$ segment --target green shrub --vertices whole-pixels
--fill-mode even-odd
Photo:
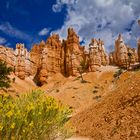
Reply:
[[[10,83],[11,81],[9,77],[8,77],[13,70],[11,67],[7,67],[6,62],[4,62],[0,60],[0,88],[6,88],[10,87]]]
[[[64,125],[65,125],[69,118],[67,117],[71,114],[71,110],[70,110],[66,107],[62,106],[61,104],[56,102],[53,97],[46,97],[46,95],[42,92],[37,90],[35,91],[30,92],[32,93],[24,94],[18,98],[12,98],[11,96],[7,95],[0,95],[0,139],[5,140],[52,140],[59,136],[63,138],[66,136],[67,130],[64,129]]]
[[[98,90],[93,90],[94,95],[95,94],[98,93]]]
[[[82,81],[81,79],[81,83],[88,83],[83,79],[83,75],[82,74],[87,71],[88,71],[89,65],[89,64],[86,60],[82,60],[80,63],[80,67],[76,69],[79,71]]]
[[[119,77],[123,72],[122,68],[121,70],[120,68],[118,71],[117,70],[113,76],[114,78],[118,79]]]
[[[93,97],[93,99],[99,100],[100,98],[101,100],[101,95]]]

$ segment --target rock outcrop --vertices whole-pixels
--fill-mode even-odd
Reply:
[[[104,42],[99,39],[100,40],[97,40],[93,38],[91,41],[91,43],[89,45],[89,67],[90,71],[96,71],[98,68],[99,67],[102,65],[107,65],[108,63],[108,57],[106,53],[105,54]]]
[[[46,81],[48,76],[51,76],[56,73],[61,73],[66,76],[75,75],[76,75],[79,73],[78,69],[80,66],[81,61],[83,60],[84,52],[84,47],[80,46],[79,39],[79,38],[71,27],[68,30],[68,35],[67,40],[63,40],[61,43],[61,41],[58,34],[53,34],[47,39],[46,43],[42,41],[40,44],[37,44],[32,47],[30,55],[31,55],[31,60],[35,63],[36,67],[35,70],[37,75],[37,79],[40,81],[40,85],[43,85]]]
[[[45,81],[46,83],[46,76],[47,78],[46,71],[44,71],[44,65],[42,65],[42,62],[44,62],[43,57],[44,59],[44,51],[43,51],[45,47],[46,43],[43,41],[41,41],[40,44],[35,44],[32,48],[30,54],[31,60],[34,64],[33,69],[33,74],[35,77],[35,79],[34,79],[37,84],[40,85],[42,85]]]
[[[70,28],[69,27],[68,32],[67,40],[63,40],[62,47],[62,61],[63,59],[62,72],[65,74],[63,75],[69,76],[71,75],[76,76],[79,72],[80,63],[83,61],[84,55],[84,47],[82,46],[80,46],[79,39],[78,35],[77,35],[73,29],[74,28]]]
[[[6,47],[1,45],[0,48],[0,60],[2,60],[6,62],[8,66],[14,67],[15,65],[15,59],[14,50],[11,48]]]
[[[47,82],[47,77],[52,75],[56,73],[60,73],[61,71],[61,59],[62,45],[60,40],[59,39],[59,35],[55,34],[54,34],[48,38],[46,42],[46,43],[43,41],[39,44],[34,45],[31,51],[31,60],[35,63],[36,67],[35,69],[39,82],[40,80],[40,85],[42,85]]]
[[[62,66],[61,62],[62,56],[61,57],[62,49],[62,44],[59,38],[59,35],[58,34],[54,34],[48,38],[46,42],[46,46],[43,51],[44,54],[41,56],[44,56],[42,63],[42,68],[44,64],[44,69],[48,68],[47,69],[47,71],[49,75],[50,75],[61,72],[61,64]],[[45,65],[46,62],[46,67]]]
[[[127,67],[131,65],[129,64],[133,64],[138,61],[138,57],[139,55],[139,62],[140,60],[140,39],[138,42],[138,55],[136,50],[137,49],[131,48],[125,44],[121,35],[122,34],[119,35],[117,40],[115,42],[115,51],[109,54],[109,56],[106,54],[103,41],[99,39],[98,40],[93,38],[90,43],[89,46],[89,51],[86,51],[84,46],[81,46],[80,44],[78,35],[75,32],[73,28],[69,28],[68,30],[68,34],[66,40],[61,41],[58,34],[53,34],[48,38],[46,42],[42,41],[38,44],[35,44],[32,48],[30,52],[28,52],[26,48],[25,49],[24,44],[16,44],[16,49],[9,48],[2,46],[0,46],[0,59],[6,61],[8,65],[14,68],[14,72],[16,76],[17,76],[21,79],[25,79],[25,77],[32,76],[34,77],[34,81],[39,85],[42,85],[47,82],[47,78],[51,76],[56,73],[60,73],[64,75],[65,76],[78,76],[81,71],[82,67],[86,67],[87,72],[88,71],[97,71],[99,67],[103,65],[104,66],[109,64],[113,65],[117,65],[121,67]]]
[[[28,76],[32,75],[32,63],[30,59],[30,53],[26,50],[28,49],[24,48],[24,44],[16,44],[16,48],[15,50],[11,48],[8,48],[4,46],[0,46],[0,60],[2,60],[6,62],[8,66],[9,66],[13,67],[15,75],[19,77],[21,79],[25,79],[26,76]]]
[[[80,45],[79,38],[77,34],[75,32],[73,28],[69,28],[68,31],[68,35],[66,40],[61,41],[58,34],[53,34],[48,38],[46,42],[42,41],[38,44],[35,44],[32,48],[30,52],[28,52],[26,48],[25,49],[24,44],[16,44],[16,50],[15,50],[1,46],[0,49],[0,59],[5,60],[6,60],[7,64],[13,67],[15,71],[15,75],[19,77],[21,79],[25,79],[26,76],[30,76],[31,74],[34,78],[34,80],[38,85],[42,85],[47,82],[47,77],[51,76],[56,73],[60,73],[64,75],[65,76],[74,76],[79,75],[80,72],[82,68],[81,63],[91,64],[89,69],[87,64],[86,68],[91,70],[89,71],[96,71],[96,67],[108,64],[108,58],[105,52],[104,45],[103,41],[99,40],[92,39],[92,41],[90,44],[90,48],[89,52],[85,51],[85,47]]]
[[[15,58],[14,62],[15,64],[14,66],[15,70],[15,74],[21,79],[25,79],[26,76],[28,76],[32,75],[32,69],[31,64],[32,62],[30,60],[30,55],[26,48],[25,49],[24,44],[16,44],[16,49],[14,54]]]
[[[137,62],[138,60],[138,56],[136,50],[137,49],[131,48],[124,43],[123,39],[121,34],[120,33],[116,41],[115,42],[115,49],[113,53],[112,51],[109,55],[109,59],[111,65],[112,64],[122,67],[127,68],[131,65],[129,64],[133,64]]]

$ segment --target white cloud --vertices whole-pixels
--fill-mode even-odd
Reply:
[[[1,37],[0,38],[0,45],[5,44],[7,41],[5,38]]]
[[[20,30],[12,26],[9,22],[6,22],[0,25],[0,31],[1,31],[6,34],[12,37],[13,37],[24,40],[28,40],[28,41],[32,39],[32,37]]]
[[[56,31],[52,31],[59,33],[61,37],[66,38],[67,32],[67,28],[69,27],[73,27],[80,36],[81,39],[85,41],[85,42],[87,46],[90,42],[91,38],[95,37],[99,37],[105,41],[105,46],[107,50],[111,50],[114,45],[114,41],[119,33],[122,33],[124,36],[124,40],[128,43],[129,43],[135,47],[134,43],[139,36],[140,38],[140,27],[137,23],[137,19],[140,18],[140,14],[139,16],[140,10],[139,6],[140,4],[140,0],[110,0],[78,0],[76,1],[72,0],[72,3],[68,3],[71,1],[69,0],[57,0],[57,2],[54,6],[56,5],[59,6],[58,11],[57,10],[54,12],[60,12],[64,5],[68,6],[67,7],[67,16],[63,26],[59,29]]]
[[[47,35],[50,31],[50,29],[48,28],[43,28],[38,34],[41,36]]]
[[[60,12],[62,9],[64,5],[68,5],[71,6],[69,5],[73,6],[72,5],[77,3],[77,0],[58,0],[55,2],[57,3],[52,6],[52,10],[55,12]]]
[[[109,5],[113,4],[114,0],[96,0],[98,1],[94,1],[96,2],[97,6],[102,7],[111,6]]]

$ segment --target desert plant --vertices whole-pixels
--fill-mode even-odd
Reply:
[[[80,63],[80,68],[79,66],[78,70],[79,71],[82,81],[80,82],[85,83],[87,82],[83,79],[83,75],[82,74],[87,71],[87,70],[89,66],[88,62],[87,62],[84,60],[83,59]]]
[[[8,88],[10,85],[11,80],[10,80],[9,76],[12,71],[13,71],[12,68],[7,66],[6,63],[6,62],[0,60],[0,88]]]
[[[98,90],[93,90],[94,95],[95,94],[98,93]]]
[[[65,137],[64,131],[64,129],[67,134],[67,132],[64,128],[64,126],[68,120],[68,116],[71,112],[71,110],[69,110],[69,108],[62,106],[62,104],[56,102],[54,98],[50,97],[46,97],[46,95],[41,91],[37,90],[23,95],[18,98],[15,98],[15,99],[8,95],[0,95],[0,139],[7,140],[13,140],[11,139],[18,140],[42,140],[46,139],[48,140],[52,140],[59,136],[63,138]]]
[[[101,95],[93,97],[93,99],[97,100],[97,102],[100,98],[101,100]]]
[[[16,78],[14,78],[16,77],[12,78],[12,82],[15,83]]]
[[[130,67],[132,54],[129,52],[128,52],[127,56],[128,54],[128,69]]]
[[[118,71],[117,70],[113,76],[115,79],[119,79],[119,77],[123,72],[122,68],[121,70],[120,68]]]

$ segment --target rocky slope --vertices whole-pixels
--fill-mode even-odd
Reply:
[[[48,79],[48,83],[41,87],[41,89],[45,91],[45,93],[49,95],[54,97],[59,100],[64,104],[65,104],[69,106],[74,110],[74,114],[83,110],[93,103],[95,103],[106,95],[107,91],[113,90],[112,89],[113,84],[112,83],[113,75],[117,69],[117,67],[107,66],[102,66],[95,72],[84,73],[83,76],[83,77],[85,81],[84,83],[81,82],[81,78],[79,77],[72,77],[66,78],[61,74],[56,74],[51,77]]]
[[[140,139],[140,86],[139,88],[140,82],[140,71],[136,72],[127,72],[121,75],[119,80],[115,82],[115,87],[111,92],[109,91],[105,97],[100,99],[98,102],[94,103],[88,108],[73,117],[71,121],[76,128],[76,131],[77,135],[90,137],[91,139],[98,140],[109,140],[107,139],[116,140],[120,139],[124,140],[125,139],[136,140]]]
[[[8,92],[10,94],[16,96],[14,95],[19,95],[23,93],[25,93],[38,88],[34,82],[33,83],[32,77],[27,77],[23,80],[22,80],[18,77],[13,74],[9,77],[11,78],[11,82],[10,86],[11,84],[10,88],[6,89],[2,90],[4,89],[0,89],[0,93],[3,93]],[[13,79],[14,77],[14,81]]]

